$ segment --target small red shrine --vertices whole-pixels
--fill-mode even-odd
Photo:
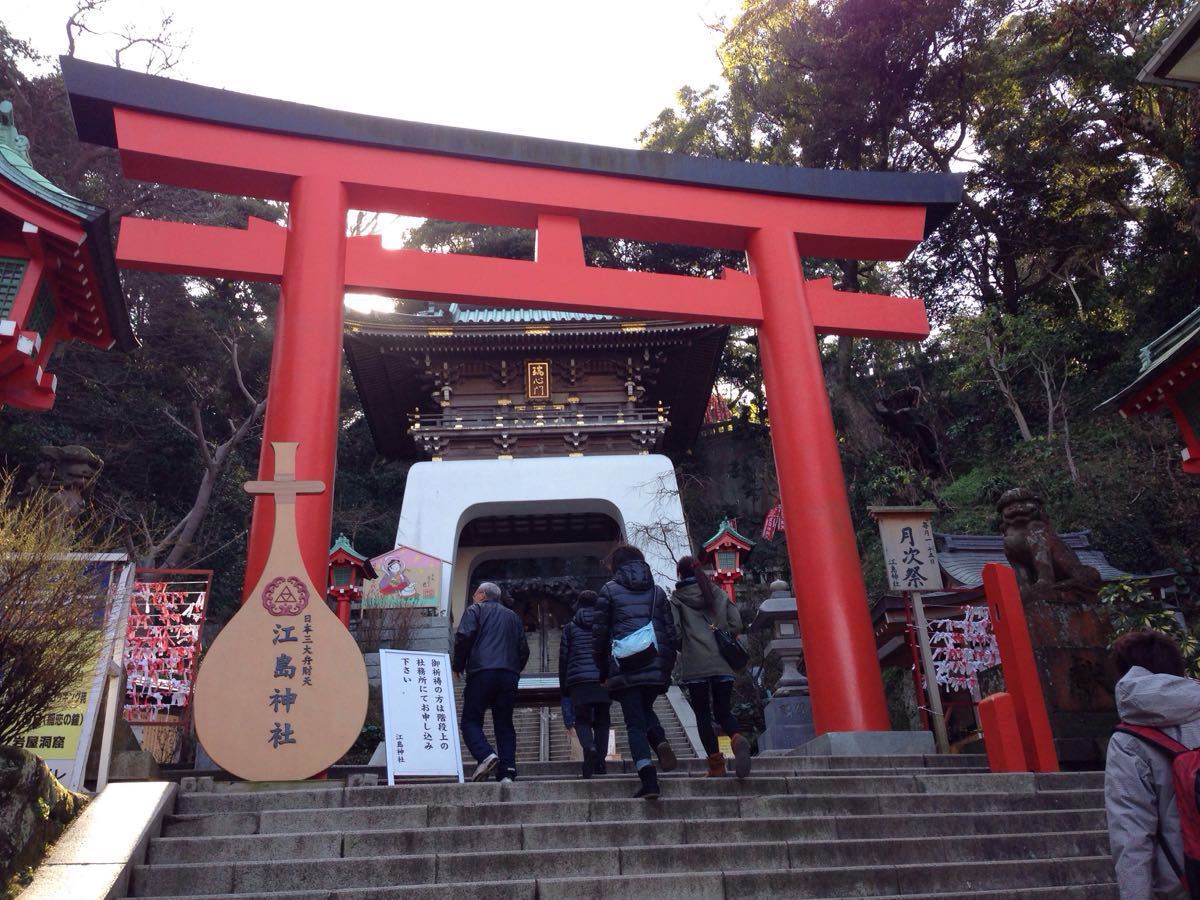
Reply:
[[[733,524],[727,519],[723,519],[716,533],[704,543],[702,560],[710,565],[713,571],[712,580],[718,583],[727,594],[731,602],[736,603],[735,583],[742,579],[742,557],[750,552],[755,544],[737,532]]]
[[[1170,410],[1176,421],[1185,446],[1182,452],[1182,469],[1189,474],[1200,474],[1200,307],[1140,350],[1141,370],[1135,381],[1103,405],[1115,405],[1123,417],[1157,412],[1165,407]]]
[[[351,606],[353,602],[361,602],[362,598],[364,579],[376,578],[376,573],[367,558],[355,550],[344,533],[340,533],[329,551],[327,590],[327,599],[334,605],[337,616],[344,626],[349,627]]]
[[[40,174],[31,164],[28,139],[17,132],[11,101],[0,102],[0,409],[7,405],[42,412],[53,407],[58,379],[48,369],[57,343],[74,339],[106,349],[115,346],[124,352],[136,347],[116,269],[110,237],[108,211],[69,195]]]

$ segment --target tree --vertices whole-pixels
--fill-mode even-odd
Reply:
[[[12,743],[15,737],[37,726],[41,715],[89,676],[97,662],[102,628],[109,606],[109,593],[97,586],[81,556],[103,546],[101,525],[92,517],[69,522],[53,497],[40,489],[18,500],[11,474],[0,477],[0,746]]]

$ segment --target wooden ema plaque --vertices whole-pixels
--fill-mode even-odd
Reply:
[[[296,531],[295,503],[297,494],[323,492],[324,482],[295,480],[296,442],[274,442],[275,481],[250,481],[243,486],[248,493],[274,495],[274,535],[262,576],[241,607],[217,637],[202,660],[196,682],[194,709],[197,731],[204,748],[218,765],[240,778],[253,781],[305,779],[325,770],[342,756],[358,738],[366,715],[368,684],[363,657],[354,639],[324,602],[324,592],[312,583],[301,560]]]

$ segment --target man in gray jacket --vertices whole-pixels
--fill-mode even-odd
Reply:
[[[516,739],[513,716],[520,674],[529,657],[529,649],[521,617],[501,603],[501,589],[493,583],[485,582],[479,585],[472,597],[474,602],[465,612],[456,633],[452,669],[456,675],[466,674],[461,722],[463,737],[477,764],[471,780],[482,781],[494,772],[501,782],[511,782],[516,776]],[[484,713],[491,709],[496,743],[495,749],[487,742],[483,728]]]
[[[1131,734],[1115,732],[1109,742],[1105,775],[1105,800],[1111,848],[1121,900],[1148,900],[1152,898],[1182,898],[1188,895],[1179,878],[1184,859],[1181,830],[1173,783],[1171,761],[1166,754]],[[1113,652],[1119,677],[1115,692],[1118,712],[1123,723],[1154,727],[1190,749],[1200,746],[1200,683],[1184,676],[1184,661],[1177,643],[1161,632],[1144,629],[1124,635],[1114,643]]]

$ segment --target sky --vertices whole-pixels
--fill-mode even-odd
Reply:
[[[612,146],[636,148],[638,134],[672,103],[682,85],[700,88],[720,81],[719,34],[709,26],[737,15],[742,0],[608,0],[601,4],[571,0],[431,0],[342,0],[320,3],[309,0],[111,0],[86,22],[98,34],[78,37],[76,56],[108,65],[124,31],[153,36],[164,16],[173,15],[172,34],[187,44],[169,77],[240,92],[392,118]],[[0,0],[0,19],[12,34],[53,59],[67,50],[66,24],[77,0]],[[385,247],[402,247],[408,230],[420,220],[386,216],[378,224]],[[348,294],[349,305],[360,310],[391,308],[391,301]],[[127,68],[145,69],[135,50],[121,60]]]
[[[189,45],[170,76],[226,89],[388,117],[622,147],[636,147],[637,136],[687,83],[698,88],[719,81],[718,36],[707,24],[736,14],[741,0],[607,0],[602,4],[571,0],[433,0],[340,0],[336,3],[295,0],[111,0],[91,21],[95,29],[118,32],[133,23],[141,34],[153,30],[165,13],[174,13],[174,29]],[[76,0],[0,0],[0,19],[15,36],[29,40],[40,52],[55,55],[66,51],[65,22]],[[111,39],[83,36],[76,55],[100,62],[111,62]]]

